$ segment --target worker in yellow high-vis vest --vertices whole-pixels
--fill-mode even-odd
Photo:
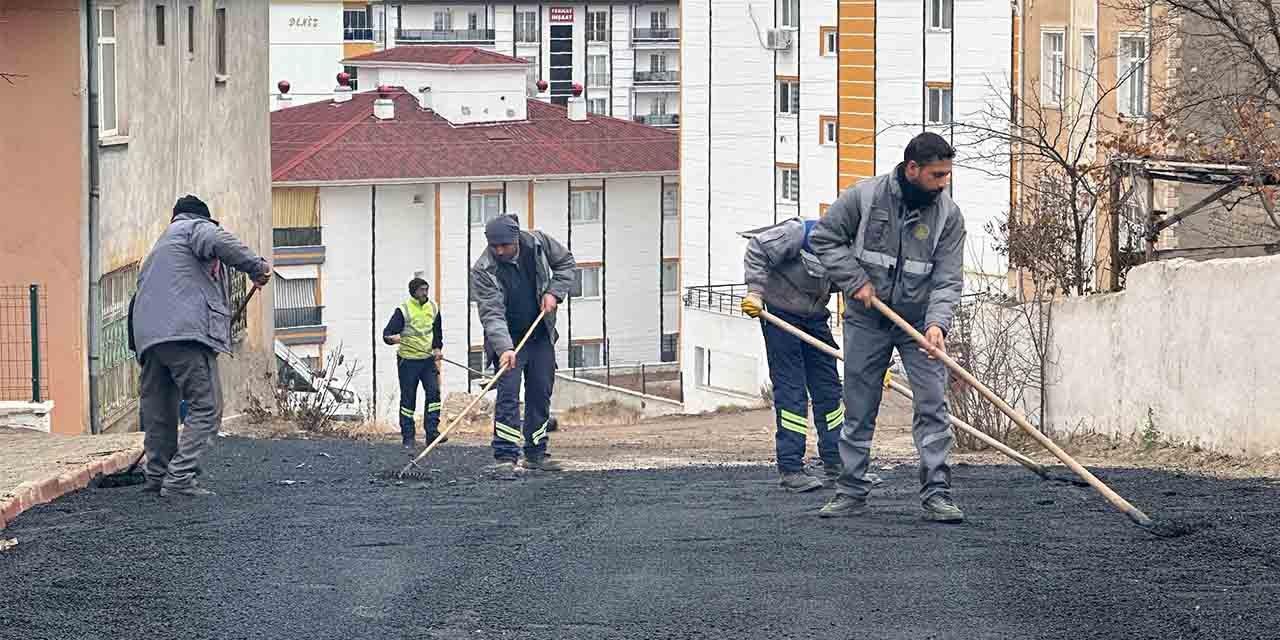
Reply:
[[[397,364],[400,389],[400,423],[403,447],[413,449],[415,442],[415,414],[418,385],[422,386],[425,392],[426,412],[424,419],[425,440],[428,444],[438,437],[441,400],[438,362],[442,357],[442,343],[441,320],[438,308],[429,298],[429,284],[421,278],[413,278],[408,285],[411,297],[396,309],[383,331],[383,341],[389,345],[398,345]]]

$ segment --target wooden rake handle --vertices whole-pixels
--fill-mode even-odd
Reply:
[[[977,438],[1043,478],[1048,478],[1050,474],[1046,468],[994,438],[954,416],[948,414],[948,419],[953,426]],[[767,321],[837,359],[843,360],[842,353],[833,347],[766,311],[762,311],[760,315]],[[910,400],[914,399],[911,390],[896,381],[890,381],[888,387]]]
[[[472,410],[495,385],[508,368],[503,365],[477,396],[468,404],[460,414],[453,419],[445,429],[441,431],[437,438],[399,472],[398,476],[401,477],[412,468],[417,465],[418,461],[427,456]],[[543,310],[539,314],[534,322],[526,332],[514,350],[518,354],[542,322],[547,312]]]
[[[1148,516],[1125,499],[1100,480],[1036,428],[1019,412],[998,396],[945,353],[931,346],[922,334],[876,297],[871,297],[871,303],[876,309],[914,339],[931,356],[942,361],[950,370],[975,389],[1025,432],[1043,446],[1070,469],[1106,498],[1111,504],[1140,526],[1149,526],[1152,521]]]

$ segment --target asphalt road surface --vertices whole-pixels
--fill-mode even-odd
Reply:
[[[223,437],[205,462],[212,498],[167,501],[133,488],[86,490],[25,513],[0,538],[18,538],[19,545],[0,554],[0,639],[131,638],[376,638],[511,639],[698,638],[906,639],[945,638],[1280,638],[1280,488],[1266,480],[1227,481],[1132,470],[1101,470],[1102,477],[1154,517],[1188,519],[1210,526],[1184,538],[1158,539],[1131,525],[1089,489],[1041,482],[1020,467],[956,467],[956,497],[970,519],[960,526],[921,522],[913,467],[880,470],[887,480],[863,518],[828,521],[813,516],[830,492],[794,496],[776,488],[774,472],[765,466],[542,474],[505,482],[487,478],[488,450],[448,445],[428,458],[432,481],[395,485],[373,480],[373,473],[400,468],[406,458],[397,447],[338,441],[262,441]]]

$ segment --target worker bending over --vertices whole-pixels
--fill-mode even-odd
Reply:
[[[426,409],[423,422],[425,441],[428,445],[438,437],[441,402],[439,371],[438,363],[442,357],[442,341],[441,318],[437,306],[429,300],[429,284],[421,278],[413,278],[408,285],[410,297],[395,310],[383,332],[384,343],[397,346],[397,367],[400,390],[400,414],[399,419],[403,447],[413,449],[415,442],[415,417],[418,384],[424,389]]]
[[[827,480],[832,482],[841,474],[841,461],[837,443],[840,429],[845,423],[845,412],[841,400],[841,387],[834,358],[779,327],[761,320],[771,383],[776,420],[775,447],[781,487],[794,492],[806,492],[823,487],[823,481],[806,473],[803,462],[805,452],[811,396],[819,454]],[[830,313],[827,307],[833,289],[825,269],[809,247],[809,236],[817,221],[793,218],[762,230],[750,239],[745,252],[744,270],[748,293],[740,305],[744,313],[753,318],[759,317],[766,304],[770,313],[825,343],[836,347],[829,325]]]
[[[488,222],[485,229],[488,246],[472,267],[470,276],[472,293],[484,331],[484,344],[487,357],[499,365],[492,446],[501,472],[514,472],[517,462],[525,469],[555,471],[561,468],[547,457],[550,404],[556,366],[554,344],[558,339],[555,311],[570,291],[576,267],[574,257],[566,247],[542,231],[521,231],[515,215],[504,214]],[[534,331],[519,353],[514,349],[531,327]],[[519,415],[521,377],[524,381],[524,416]],[[540,312],[545,312],[542,321],[535,326]],[[524,457],[519,459],[522,440]]]
[[[846,297],[844,336],[846,422],[838,443],[844,470],[837,482],[837,495],[819,511],[822,517],[853,515],[862,512],[871,485],[863,475],[869,464],[875,423],[882,396],[882,381],[895,347],[899,351],[914,395],[913,439],[920,457],[920,496],[926,520],[959,523],[964,515],[952,500],[948,454],[954,439],[949,427],[945,394],[948,373],[942,363],[920,349],[913,339],[872,307],[871,300],[877,297],[924,334],[930,349],[945,353],[945,342],[963,286],[963,251],[966,233],[961,211],[945,191],[951,176],[954,150],[940,135],[925,132],[910,140],[902,162],[891,172],[859,183],[841,194],[812,233],[809,241],[831,280]]]

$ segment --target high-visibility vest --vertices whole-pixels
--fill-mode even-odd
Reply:
[[[415,299],[411,298],[401,305],[401,311],[404,318],[404,327],[401,332],[401,339],[397,353],[400,358],[410,360],[419,360],[429,358],[432,352],[433,330],[434,321],[437,313],[435,305],[431,301],[421,304]]]

